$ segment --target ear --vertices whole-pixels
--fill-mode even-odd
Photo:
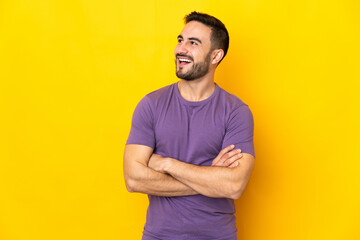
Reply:
[[[212,64],[216,64],[217,65],[221,60],[224,56],[224,51],[221,49],[215,49],[212,54],[211,62]]]

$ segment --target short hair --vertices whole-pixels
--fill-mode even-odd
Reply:
[[[184,21],[186,25],[188,23],[191,21],[197,21],[211,28],[211,50],[217,49],[221,49],[224,51],[224,55],[222,59],[221,59],[219,63],[223,60],[226,55],[228,50],[229,44],[229,35],[227,30],[224,24],[218,19],[210,15],[194,11],[184,17]]]

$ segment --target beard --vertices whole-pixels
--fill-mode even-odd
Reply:
[[[195,80],[202,77],[208,73],[210,65],[210,61],[211,51],[209,51],[204,61],[195,63],[193,60],[193,65],[191,69],[190,69],[186,72],[181,72],[181,66],[179,70],[176,70],[176,76],[181,79],[189,81]],[[177,56],[186,56],[184,55],[178,54]],[[177,61],[176,59],[176,63],[177,65]]]

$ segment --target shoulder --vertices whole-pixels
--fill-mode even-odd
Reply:
[[[144,111],[148,112],[148,114],[155,117],[162,105],[166,104],[167,100],[172,94],[174,88],[174,84],[170,85],[166,86],[151,92],[145,95],[138,103],[135,111]]]
[[[143,98],[147,98],[149,102],[150,101],[155,102],[163,99],[168,97],[173,91],[176,83],[174,83],[169,85],[168,85],[156,90],[151,92],[144,96],[146,97]]]
[[[245,103],[238,97],[236,95],[232,94],[220,87],[219,86],[220,97],[222,100],[228,113],[231,114],[235,112],[241,111],[246,112],[250,112],[251,115],[251,112],[249,106]]]
[[[253,115],[248,105],[241,100],[241,99],[234,95],[228,92],[221,88],[221,94],[223,99],[225,99],[225,105],[227,110],[226,113],[226,130],[232,132],[230,131],[234,131],[241,135],[242,134],[246,134],[243,136],[252,136],[253,134],[254,122]]]
[[[175,82],[174,84],[168,85],[161,88],[153,91],[147,94],[139,101],[137,105],[145,106],[148,108],[152,108],[155,106],[160,105],[158,104],[167,100],[173,91]]]

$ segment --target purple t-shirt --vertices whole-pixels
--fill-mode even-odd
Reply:
[[[133,115],[131,130],[126,144],[137,144],[149,146],[154,149],[154,153],[173,158],[188,163],[201,166],[211,166],[212,161],[224,147],[234,144],[237,148],[241,148],[242,152],[254,155],[253,134],[253,118],[250,109],[240,99],[224,90],[215,83],[215,89],[212,95],[203,101],[195,102],[187,101],[180,95],[177,82],[146,95],[138,104]],[[173,197],[164,197],[149,195],[149,206],[147,212],[147,218],[143,234],[143,240],[153,239],[176,240],[184,239],[209,240],[236,240],[235,207],[233,199],[208,197],[200,195]]]

